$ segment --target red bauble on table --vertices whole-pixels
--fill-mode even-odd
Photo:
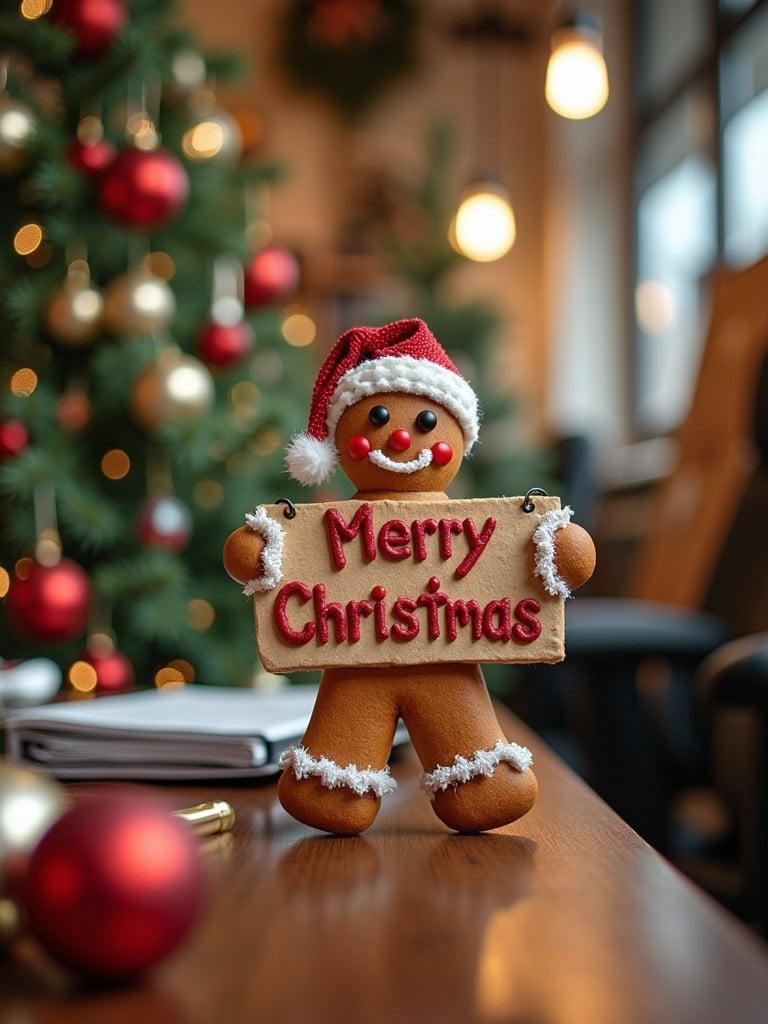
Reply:
[[[118,980],[135,977],[159,963],[181,943],[197,921],[204,902],[206,879],[196,840],[160,801],[134,793],[113,792],[109,797],[90,797],[64,814],[45,835],[31,856],[25,881],[24,902],[30,928],[52,957],[82,974],[99,979]]]
[[[152,229],[165,225],[179,213],[186,203],[189,191],[189,181],[186,171],[174,155],[163,149],[146,151],[130,147],[118,154],[105,171],[100,181],[100,198],[105,211],[116,220],[125,226],[143,229]]]
[[[0,460],[15,457],[25,450],[28,442],[28,433],[25,425],[16,420],[5,420],[0,423]]]
[[[271,243],[254,253],[244,268],[244,295],[245,305],[250,308],[257,308],[285,300],[293,294],[298,287],[300,279],[300,265],[295,255],[285,247]]]
[[[137,524],[137,530],[140,541],[149,548],[178,552],[184,549],[189,541],[192,530],[192,520],[190,512],[186,504],[173,495],[162,495],[148,500],[140,509]]]
[[[67,158],[72,165],[86,174],[93,175],[101,174],[112,162],[115,157],[116,151],[114,145],[104,138],[89,142],[83,142],[79,140],[75,140],[67,151]]]
[[[83,633],[87,625],[90,603],[90,581],[84,570],[72,560],[62,558],[56,565],[46,566],[36,562],[32,564],[26,577],[14,577],[7,599],[8,610],[14,624],[25,633],[39,640],[50,642],[63,642],[74,638]]]
[[[201,332],[198,343],[198,351],[200,356],[209,366],[218,367],[227,367],[244,358],[253,346],[254,336],[251,326],[245,320],[235,324],[227,325],[211,322]]]
[[[96,673],[96,684],[94,692],[99,695],[123,693],[132,690],[134,681],[134,669],[127,657],[118,650],[102,653],[87,652],[83,654],[81,660],[92,666]]]
[[[128,20],[128,16],[124,0],[56,0],[52,14],[54,20],[73,34],[77,42],[78,53],[91,56],[99,54],[109,47],[118,33],[123,29]]]

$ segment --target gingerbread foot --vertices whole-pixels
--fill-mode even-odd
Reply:
[[[316,778],[297,779],[290,768],[283,773],[278,786],[278,798],[284,809],[300,822],[323,831],[339,835],[355,835],[369,828],[377,815],[381,801],[374,793],[368,793],[361,796],[346,788],[328,789]]]
[[[515,821],[529,811],[537,799],[538,785],[536,777],[532,770],[517,771],[508,764],[500,764],[491,777],[475,777],[464,783],[435,792],[433,796],[433,808],[436,814],[449,828],[462,833],[477,833],[501,827]]]

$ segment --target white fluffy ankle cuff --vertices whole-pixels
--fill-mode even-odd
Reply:
[[[370,791],[380,798],[390,794],[397,788],[396,780],[391,777],[389,767],[379,770],[358,768],[354,763],[344,767],[325,757],[316,759],[302,746],[290,748],[282,753],[279,759],[279,766],[284,769],[291,767],[297,779],[301,780],[310,777],[317,777],[325,787],[332,789],[343,787],[351,788],[357,795],[362,796]]]
[[[476,750],[469,759],[457,754],[451,766],[437,766],[432,772],[424,774],[421,783],[421,787],[432,801],[437,792],[465,783],[478,776],[491,777],[500,763],[508,763],[514,770],[522,772],[532,766],[532,754],[529,749],[515,743],[508,743],[499,740],[492,750]]]

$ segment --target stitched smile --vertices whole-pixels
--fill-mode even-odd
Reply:
[[[430,465],[433,459],[433,452],[428,448],[423,448],[417,458],[406,462],[398,462],[391,459],[379,449],[372,449],[368,455],[369,460],[379,467],[395,473],[406,474],[411,474],[423,469]]]

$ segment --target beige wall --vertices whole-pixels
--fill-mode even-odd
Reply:
[[[230,0],[223,6],[208,0],[185,0],[186,18],[208,45],[234,47],[251,55],[259,65],[250,80],[239,86],[235,94],[264,108],[270,123],[269,151],[286,160],[292,173],[289,181],[274,191],[271,212],[276,236],[317,257],[334,250],[345,197],[343,187],[351,155],[366,161],[380,160],[408,167],[418,165],[427,128],[436,117],[450,115],[458,118],[461,150],[456,183],[457,192],[478,163],[488,163],[488,157],[473,152],[471,66],[468,50],[452,42],[441,29],[456,11],[465,14],[475,6],[468,0],[425,0],[424,64],[420,72],[391,93],[354,136],[322,101],[293,93],[281,75],[274,58],[276,20],[285,0]],[[509,256],[494,264],[468,266],[457,274],[456,287],[459,292],[490,295],[503,310],[507,321],[499,354],[511,389],[532,395],[532,409],[542,414],[547,390],[546,357],[548,324],[544,312],[544,271],[545,155],[547,113],[542,93],[546,44],[544,23],[545,5],[527,0],[516,5],[537,29],[537,43],[529,49],[509,53],[505,66],[505,122],[500,128],[505,150],[504,172],[511,188],[518,229],[517,242]],[[489,139],[489,153],[494,154],[496,142]]]

